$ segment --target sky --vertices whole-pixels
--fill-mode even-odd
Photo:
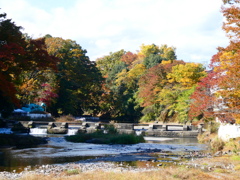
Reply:
[[[142,44],[148,45],[153,43],[159,46],[166,44],[170,46],[176,47],[176,51],[177,59],[187,62],[193,62],[208,63],[213,55],[217,52],[216,48],[220,46],[224,47],[228,45],[229,41],[225,33],[222,29],[223,17],[220,11],[221,10],[222,0],[6,0],[0,0],[0,13],[7,13],[7,18],[12,19],[16,24],[24,28],[23,32],[35,38],[41,37],[47,34],[57,37],[61,37],[65,39],[72,39],[82,46],[82,48],[87,50],[87,55],[93,61],[110,53],[118,51],[122,49],[136,53]]]

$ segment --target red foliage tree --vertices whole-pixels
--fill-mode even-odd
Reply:
[[[128,65],[129,65],[134,61],[136,60],[138,56],[136,56],[138,55],[131,52],[128,52],[122,56],[120,60],[124,62]]]
[[[19,26],[16,26],[14,22],[11,21],[11,19],[6,19],[6,14],[0,14],[0,76],[0,110],[8,108],[8,111],[16,105],[19,106],[19,101],[16,97],[17,89],[16,87],[21,85],[20,74],[25,71],[37,71],[49,69],[57,70],[57,65],[58,59],[55,57],[48,54],[44,38],[34,40],[30,39],[27,40],[20,30],[23,29]]]
[[[214,90],[215,89],[211,89],[214,85],[216,80],[215,75],[216,75],[213,71],[209,71],[207,77],[204,77],[198,84],[195,91],[191,96],[192,101],[191,102],[190,109],[188,113],[188,115],[189,119],[193,119],[197,117],[200,119],[202,118],[204,119],[208,119],[213,118],[213,107],[215,102],[215,98],[212,94]]]
[[[16,105],[20,105],[19,104],[18,100],[15,95],[16,94],[16,90],[13,82],[16,78],[21,72],[21,70],[19,66],[23,60],[22,58],[25,54],[24,47],[26,44],[22,35],[21,31],[21,27],[14,25],[16,24],[9,19],[6,19],[6,14],[0,14],[0,70],[1,68],[0,75],[0,102],[1,100],[0,110],[3,109],[10,104],[13,103]]]
[[[229,121],[233,119],[240,119],[240,75],[239,71],[240,65],[240,8],[239,6],[240,0],[223,0],[224,4],[229,4],[222,7],[222,12],[226,20],[223,24],[223,29],[227,34],[230,39],[230,44],[226,48],[218,47],[218,53],[212,57],[210,66],[212,70],[205,79],[204,78],[197,88],[195,93],[192,96],[192,102],[189,117],[193,118],[201,114],[202,114],[204,118],[218,116],[225,117],[221,120],[225,121]]]
[[[184,64],[184,62],[182,61],[177,61],[177,60],[170,63],[164,64],[160,64],[149,69],[147,73],[140,78],[139,83],[139,97],[143,99],[142,104],[143,107],[151,105],[155,103],[156,101],[156,95],[163,87],[167,87],[168,86],[167,73],[171,72],[173,66],[177,65],[178,64]]]

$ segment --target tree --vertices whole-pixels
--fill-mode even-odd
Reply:
[[[222,7],[222,11],[223,15],[226,19],[226,20],[223,24],[223,30],[225,31],[232,42],[237,41],[235,42],[239,42],[240,36],[240,24],[239,17],[240,9],[239,5],[240,1],[238,0],[231,0],[227,2],[224,3],[229,3],[232,5],[230,6]]]
[[[142,46],[140,46],[140,50],[138,54],[140,56],[148,57],[148,56],[152,55],[152,54],[161,56],[162,59],[167,60],[175,60],[177,59],[176,52],[175,54],[176,48],[174,47],[167,47],[169,46],[165,44],[160,46],[160,47],[154,44],[148,45],[142,44]]]
[[[196,88],[190,98],[191,99],[190,108],[189,113],[188,111],[188,116],[190,120],[196,119],[198,120],[202,119],[206,121],[213,120],[214,114],[213,110],[215,102],[216,102],[214,95],[213,97],[213,92],[216,91],[212,88],[214,85],[216,80],[215,72],[211,71],[209,71],[206,77],[202,78],[200,82],[198,83]]]
[[[205,70],[202,64],[194,63],[188,63],[184,64],[181,64],[177,65],[172,68],[172,72],[167,75],[167,77],[169,80],[169,82],[174,82],[174,81],[181,84],[182,87],[188,89],[193,87],[198,82],[199,82],[202,77],[206,76],[206,72],[203,70]]]
[[[55,73],[57,70],[57,64],[60,60],[56,57],[48,54],[47,49],[44,38],[41,38],[37,39],[26,39],[27,45],[25,49],[26,55],[25,53],[24,58],[27,64],[26,64],[21,73],[19,77],[18,84],[17,83],[18,96],[22,104],[26,104],[34,102],[36,103],[38,98],[39,99],[38,95],[42,88],[42,84],[49,83],[52,87],[56,86],[56,82],[53,81],[57,78],[55,78]],[[52,88],[52,90],[54,89],[56,88]]]
[[[111,51],[110,54],[101,58],[98,58],[96,61],[97,66],[98,68],[101,72],[104,77],[107,77],[110,72],[114,69],[114,66],[119,66],[119,64],[123,64],[123,61],[121,61],[122,56],[126,53],[125,52],[122,48],[122,50],[112,53]]]
[[[174,62],[168,61],[164,61],[160,64],[149,69],[146,74],[142,76],[139,82],[139,94],[138,94],[141,104],[144,108],[143,113],[144,113],[143,120],[151,120],[170,121],[171,118],[174,121],[185,122],[187,119],[190,102],[190,96],[193,92],[195,88],[197,82],[205,75],[204,70],[201,64],[187,63],[180,61],[175,60]]]
[[[159,54],[160,52],[160,50],[158,46],[154,44],[148,45],[142,44],[140,47],[139,55],[144,55],[146,57],[151,55],[152,54]]]
[[[161,57],[166,60],[175,60],[177,59],[176,52],[175,54],[176,48],[174,47],[169,47],[165,44],[163,45],[159,48]]]
[[[22,57],[25,53],[24,48],[26,45],[26,43],[22,35],[20,26],[16,26],[14,22],[13,23],[10,19],[6,19],[6,14],[0,14],[0,70],[1,68],[0,75],[0,84],[1,82],[0,91],[0,110],[10,111],[13,109],[14,105],[20,105],[18,100],[16,96],[15,80],[16,80],[21,72],[21,68],[24,64],[25,63],[23,58]]]
[[[56,102],[52,107],[53,110],[59,110],[54,114],[63,114],[82,115],[83,113],[92,114],[96,114],[99,110],[98,106],[101,86],[100,84],[102,80],[100,73],[96,67],[95,63],[90,61],[86,55],[87,51],[85,50],[78,44],[76,42],[69,39],[65,40],[61,38],[56,38],[49,36],[46,39],[47,48],[49,53],[56,56],[61,60],[58,66],[58,70],[57,79],[59,88],[58,91],[58,97]]]
[[[144,115],[141,119],[141,120],[146,121],[159,120],[166,121],[168,117],[168,114],[167,116],[169,110],[167,106],[171,103],[170,102],[166,103],[165,103],[161,100],[159,98],[160,93],[165,96],[167,91],[172,93],[172,84],[169,83],[167,78],[167,74],[171,72],[173,66],[177,65],[185,62],[181,61],[176,61],[170,62],[169,60],[169,63],[162,63],[149,69],[148,70],[140,79],[139,82],[138,101],[142,107],[144,107],[143,111],[142,111]]]
[[[143,62],[143,63],[146,67],[147,68],[149,69],[150,68],[157,65],[158,64],[162,62],[163,58],[160,56],[156,54],[150,54],[149,56],[145,57],[144,61]]]
[[[133,61],[134,62],[136,60],[138,56],[136,55],[138,54],[134,54],[131,52],[126,52],[128,53],[123,54],[120,60],[124,62],[128,65],[131,65]]]
[[[196,102],[198,104],[202,104],[198,109],[193,105],[191,105],[191,113],[196,116],[202,113],[202,117],[207,117],[213,119],[217,116],[222,116],[222,121],[228,121],[233,119],[237,120],[240,119],[240,90],[239,92],[240,84],[239,66],[240,62],[240,22],[240,16],[239,18],[240,11],[239,4],[240,0],[232,0],[228,1],[222,1],[227,5],[222,8],[222,12],[226,20],[223,25],[223,29],[227,34],[230,39],[230,44],[226,48],[220,47],[218,49],[218,53],[213,56],[210,66],[212,70],[205,79],[202,80],[193,96],[193,102]],[[204,98],[207,103],[202,103]]]

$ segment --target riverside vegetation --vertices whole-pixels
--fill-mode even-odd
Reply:
[[[47,142],[48,141],[44,138],[31,136],[32,135],[24,135],[6,134],[0,134],[0,148],[3,147],[10,147],[23,148],[27,148],[39,145],[40,144],[46,144]]]
[[[143,142],[145,142],[144,138],[142,135],[128,134],[123,133],[121,134],[118,133],[113,124],[110,124],[105,126],[105,131],[101,130],[91,133],[81,133],[81,132],[76,135],[69,136],[65,136],[65,138],[67,141],[76,142],[85,142],[89,143],[106,144],[135,144]]]

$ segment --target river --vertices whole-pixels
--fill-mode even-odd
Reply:
[[[134,158],[139,157],[137,160],[145,160],[149,159],[149,155],[154,154],[151,152],[164,152],[179,153],[189,151],[202,151],[208,148],[204,145],[198,143],[196,138],[163,138],[145,137],[146,143],[141,143],[133,145],[106,145],[100,144],[78,143],[67,142],[62,135],[47,135],[43,133],[39,132],[35,136],[43,136],[47,138],[48,144],[38,146],[34,148],[18,149],[14,149],[10,148],[6,149],[0,149],[0,171],[11,171],[15,170],[19,172],[23,171],[25,167],[29,166],[33,167],[46,164],[60,164],[72,162],[80,162],[93,161],[99,158],[100,160],[107,161],[129,161],[127,162],[136,161],[135,159],[131,159],[128,155],[126,160],[123,155],[127,155],[134,154]],[[112,158],[104,159],[104,157],[119,157],[118,160]],[[5,133],[8,132],[5,128]],[[73,134],[70,131],[69,134]]]

